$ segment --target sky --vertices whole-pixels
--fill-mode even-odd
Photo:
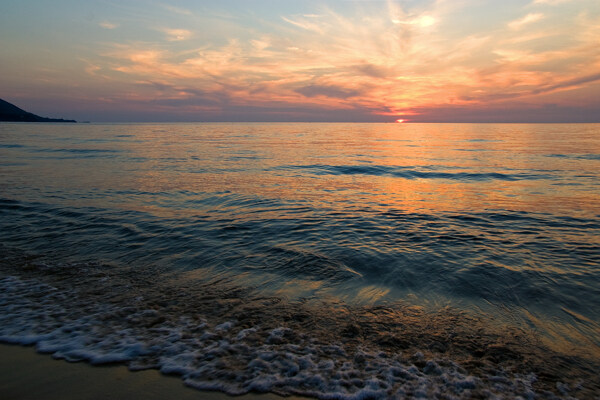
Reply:
[[[282,0],[158,1],[2,0],[0,7],[0,98],[38,115],[101,122],[242,121],[393,122],[400,118],[408,122],[600,122],[600,0],[472,0],[322,1]]]

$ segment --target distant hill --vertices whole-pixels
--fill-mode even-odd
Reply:
[[[57,119],[41,117],[23,110],[10,103],[0,99],[0,121],[17,122],[65,122],[74,123],[77,121],[73,120]]]

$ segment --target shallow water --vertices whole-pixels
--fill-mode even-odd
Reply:
[[[202,325],[194,342],[169,355],[182,361],[165,361],[165,342],[152,354],[148,331],[112,338],[118,350],[128,342],[139,350],[123,350],[117,359],[166,370],[170,364],[191,385],[206,388],[200,376],[210,376],[215,388],[235,393],[256,389],[324,396],[366,396],[370,375],[355,365],[357,351],[374,356],[379,369],[394,377],[393,368],[400,368],[414,378],[411,385],[388,382],[387,389],[372,383],[371,392],[415,396],[419,393],[464,396],[495,386],[499,370],[525,374],[527,365],[542,365],[561,355],[576,356],[565,364],[579,376],[600,358],[600,175],[600,125],[428,124],[0,124],[0,238],[4,252],[1,306],[13,322],[0,329],[0,340],[36,344],[50,353],[80,352],[72,359],[109,360],[116,352],[110,345],[95,347],[94,319],[136,304],[135,313],[159,313],[166,336]],[[246,369],[223,361],[221,366],[186,360],[184,355],[222,342],[219,351],[231,354],[237,336],[247,349]],[[454,363],[484,358],[496,368],[494,373],[439,363],[440,353]],[[532,384],[514,377],[498,393],[524,394]],[[293,354],[297,356],[257,368],[265,353]],[[110,322],[114,332],[128,332],[137,325],[121,316]],[[344,355],[328,356],[334,365],[319,366],[328,353],[313,342],[339,347]],[[457,336],[469,336],[470,329],[488,332],[467,346],[455,341]],[[47,317],[25,311],[35,296],[47,299],[40,308]],[[273,377],[290,370],[289,362],[299,367],[285,384],[275,385]],[[86,332],[76,339],[59,330],[72,323]],[[492,348],[499,345],[523,363],[509,366],[511,357],[499,357]],[[355,384],[340,383],[340,376],[358,370]],[[258,319],[239,312],[245,298]],[[70,306],[49,292],[77,297]],[[203,298],[197,308],[181,305],[176,292],[190,303]],[[568,393],[561,381],[553,389],[558,395]],[[302,362],[297,359],[317,354],[320,361]],[[390,359],[389,353],[404,352],[406,358]],[[86,309],[92,297],[101,309]],[[387,362],[376,358],[381,351],[388,352]],[[284,347],[303,345],[302,351]],[[419,357],[426,357],[420,372]]]

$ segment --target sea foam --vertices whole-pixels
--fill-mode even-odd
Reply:
[[[234,396],[250,392],[271,392],[284,395],[295,394],[325,399],[452,398],[541,398],[570,397],[569,386],[562,382],[557,383],[557,393],[534,389],[537,375],[510,372],[501,366],[474,375],[450,356],[426,351],[397,351],[340,336],[341,326],[330,326],[328,337],[322,330],[302,324],[292,324],[275,314],[271,320],[255,320],[239,315],[235,318],[226,319],[213,312],[192,307],[177,311],[167,306],[157,306],[152,292],[145,293],[130,283],[126,285],[118,275],[112,276],[99,266],[71,266],[59,268],[41,263],[36,269],[61,271],[61,288],[54,285],[57,281],[44,282],[44,275],[36,274],[32,277],[6,276],[0,279],[0,342],[36,346],[37,351],[68,361],[87,361],[93,364],[124,363],[132,370],[155,368],[166,374],[180,375],[186,385],[199,389],[223,391]],[[160,298],[164,302],[175,301],[173,296],[163,294]],[[89,288],[92,281],[98,287]]]

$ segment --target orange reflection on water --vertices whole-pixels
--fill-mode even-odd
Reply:
[[[553,154],[600,153],[592,134],[585,137],[576,146],[555,126],[532,125],[352,124],[259,124],[237,125],[233,124],[195,125],[178,125],[179,132],[162,132],[155,126],[135,126],[135,134],[145,138],[144,142],[131,144],[128,150],[147,159],[127,175],[114,175],[110,185],[127,187],[132,184],[141,192],[180,192],[188,195],[217,192],[303,203],[317,208],[324,207],[347,210],[353,207],[395,208],[409,212],[506,209],[533,212],[556,212],[559,208],[571,214],[579,209],[600,214],[596,191],[549,180],[557,168],[571,175],[593,175],[593,163],[588,163],[592,171],[581,171],[581,163],[567,158],[548,157]],[[564,176],[564,182],[577,181],[575,176]],[[345,173],[345,167],[358,167],[357,171]],[[187,211],[179,208],[179,213],[194,212],[193,207]],[[154,212],[172,212],[158,207]]]

